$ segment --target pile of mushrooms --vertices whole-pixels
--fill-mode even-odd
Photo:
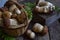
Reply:
[[[48,32],[48,27],[46,26],[44,26],[39,23],[35,23],[32,28],[32,30],[30,30],[30,29],[26,31],[26,34],[28,38],[34,39],[36,35],[36,34],[40,34],[38,35],[43,36],[47,34]]]
[[[35,9],[34,10],[40,13],[49,13],[55,10],[55,6],[51,3],[44,0],[37,0]]]
[[[25,20],[27,16],[25,12],[23,10],[23,5],[19,5],[15,2],[11,1],[7,1],[4,6],[5,7],[9,10],[8,11],[4,11],[4,13],[3,17],[5,21],[5,26],[8,25],[11,25],[12,28],[16,28],[16,26],[19,27],[21,26],[18,24],[22,24],[25,25],[23,23],[27,20]],[[14,27],[12,27],[13,24]],[[7,23],[6,24],[6,22],[7,22]],[[9,23],[10,24],[8,24],[8,23]]]
[[[4,6],[5,7],[0,8],[0,25],[3,29],[5,33],[7,33],[9,35],[14,36],[18,36],[24,34],[24,33],[26,30],[28,26],[28,19],[27,14],[24,9],[24,5],[20,5],[19,3],[11,1],[7,1]],[[18,33],[18,31],[19,31],[19,32]],[[21,33],[21,31],[22,31],[22,32]]]

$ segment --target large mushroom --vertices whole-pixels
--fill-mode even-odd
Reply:
[[[34,11],[41,13],[49,13],[55,10],[55,6],[51,3],[44,0],[37,0],[36,4],[36,8],[35,6]]]
[[[47,26],[44,26],[38,23],[35,23],[32,29],[33,31],[41,35],[44,35],[48,33],[48,29]]]

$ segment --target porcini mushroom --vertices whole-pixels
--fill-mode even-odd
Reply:
[[[48,29],[47,26],[44,26],[38,23],[35,23],[32,30],[37,33],[41,35],[44,35],[48,33]]]
[[[30,38],[32,39],[35,38],[35,33],[30,30],[27,30],[27,31],[26,35]]]
[[[55,10],[55,6],[51,3],[44,0],[38,0],[36,3],[36,7],[35,7],[37,12],[43,13],[41,12],[46,13],[47,13],[51,12]]]

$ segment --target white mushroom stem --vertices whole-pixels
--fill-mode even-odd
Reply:
[[[10,24],[9,28],[16,28],[23,27],[25,25],[23,24],[18,24],[17,20],[15,19],[8,19],[10,20]]]
[[[13,19],[10,19],[10,25],[17,25],[17,20]]]
[[[17,7],[16,5],[12,5],[9,9],[9,11],[13,12],[15,9],[15,11],[17,14],[21,14],[21,12]]]
[[[17,14],[21,14],[21,11],[19,9],[15,9],[15,11]]]

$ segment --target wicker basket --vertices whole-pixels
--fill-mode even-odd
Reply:
[[[28,25],[25,25],[25,26],[18,28],[12,29],[14,28],[5,28],[3,29],[5,33],[6,33],[11,36],[19,36],[23,34],[24,34],[24,33],[27,29]]]
[[[5,18],[6,20],[3,20],[3,23],[5,21],[5,23],[3,28],[3,30],[6,34],[10,35],[10,36],[19,36],[25,33],[25,31],[27,30],[28,27],[28,18],[27,15],[23,7],[22,7],[23,11],[24,12],[25,18],[24,18],[24,22],[17,25],[19,25],[19,27],[18,26],[15,26],[15,29],[14,26],[11,27],[11,26],[8,25],[9,24],[9,22],[6,22],[10,20],[3,16],[3,19]],[[19,7],[19,4],[17,3],[16,5],[18,4]],[[8,26],[5,26],[5,25],[8,25]],[[10,11],[8,10],[8,11]],[[6,20],[8,20],[6,21]],[[22,16],[23,17],[23,16]]]

